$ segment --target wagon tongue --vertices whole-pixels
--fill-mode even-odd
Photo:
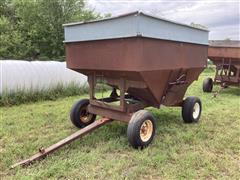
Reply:
[[[53,152],[63,146],[68,144],[73,141],[81,137],[86,134],[91,132],[96,129],[112,121],[111,119],[107,118],[103,118],[101,119],[96,121],[91,124],[67,137],[45,149],[44,148],[40,148],[38,153],[37,153],[29,158],[19,162],[11,166],[11,168],[14,168],[20,165],[21,166],[28,165],[35,161],[47,156],[49,154]]]

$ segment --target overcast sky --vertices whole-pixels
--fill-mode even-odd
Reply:
[[[144,12],[149,13],[156,16],[162,17],[182,23],[189,24],[192,22],[206,26],[207,26],[210,31],[209,38],[212,40],[229,38],[233,40],[240,40],[240,12],[240,0],[168,0],[170,1],[164,0],[108,0],[88,0],[88,5],[93,8],[98,12],[103,13],[110,13],[114,16],[129,12],[138,10]]]

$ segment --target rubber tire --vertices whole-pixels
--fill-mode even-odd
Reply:
[[[127,130],[127,135],[129,143],[136,149],[140,148],[142,149],[148,146],[152,141],[154,137],[156,128],[156,123],[155,119],[151,113],[145,110],[140,110],[136,112],[135,112],[131,118],[131,119],[129,122]],[[148,119],[152,122],[153,126],[153,131],[151,136],[149,140],[145,142],[142,141],[140,137],[140,130],[141,126],[145,120],[146,120]]]
[[[71,110],[70,113],[70,119],[73,125],[74,125],[79,128],[83,128],[90,124],[94,122],[96,118],[96,115],[93,114],[92,118],[86,123],[86,122],[81,121],[80,116],[80,112],[81,108],[86,108],[87,105],[88,107],[89,101],[88,99],[83,99],[77,102],[73,105]]]
[[[188,97],[184,100],[182,108],[182,117],[184,122],[187,123],[195,123],[199,122],[200,117],[201,115],[202,107],[201,100],[199,98],[195,97]],[[198,117],[196,118],[193,117],[193,110],[195,103],[199,103],[200,107],[200,111]]]
[[[212,92],[213,86],[213,82],[212,78],[206,78],[205,80],[204,78],[203,85],[203,92]]]

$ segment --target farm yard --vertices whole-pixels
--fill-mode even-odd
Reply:
[[[240,80],[239,1],[216,1],[206,3],[202,1],[167,2],[163,1],[134,1],[58,0],[0,0],[0,180],[43,179],[180,179],[240,179]],[[223,87],[214,85],[212,78]],[[32,160],[45,156],[41,160],[32,162]],[[80,130],[76,127],[86,127]]]
[[[113,122],[76,141],[60,149],[44,159],[26,167],[19,167],[15,169],[10,169],[11,165],[34,154],[41,147],[46,147],[64,138],[78,130],[71,123],[69,119],[69,111],[74,102],[82,98],[88,98],[87,94],[80,96],[75,96],[60,98],[54,101],[41,101],[9,107],[1,107],[0,130],[0,175],[1,179],[45,179],[49,178],[56,179],[177,179],[238,179],[240,175],[240,93],[239,88],[232,87],[222,90],[215,99],[212,93],[202,93],[202,83],[204,78],[209,76],[214,77],[214,70],[208,68],[200,77],[198,81],[194,82],[187,91],[186,96],[197,96],[201,98],[203,107],[201,119],[198,124],[184,124],[182,121],[180,108],[172,108],[162,107],[160,110],[152,108],[149,109],[157,120],[157,126],[156,135],[152,144],[147,148],[143,150],[136,150],[131,147],[128,142],[126,133],[127,129],[127,125],[119,122]],[[219,91],[220,86],[214,86],[213,92]]]

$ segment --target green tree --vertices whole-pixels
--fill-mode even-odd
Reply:
[[[0,5],[0,42],[0,58],[25,58],[33,59],[37,58],[44,59],[51,59],[64,60],[64,44],[63,46],[64,34],[62,24],[77,21],[85,21],[98,18],[101,18],[100,14],[96,13],[91,9],[87,9],[84,0],[9,0],[3,0]]]
[[[10,0],[1,0],[0,3],[0,58],[16,58],[20,56],[22,56],[21,43],[23,40],[21,34],[16,30],[14,26],[16,23],[17,19],[15,15],[14,7],[12,5]],[[10,57],[9,55],[10,51],[12,55]]]

